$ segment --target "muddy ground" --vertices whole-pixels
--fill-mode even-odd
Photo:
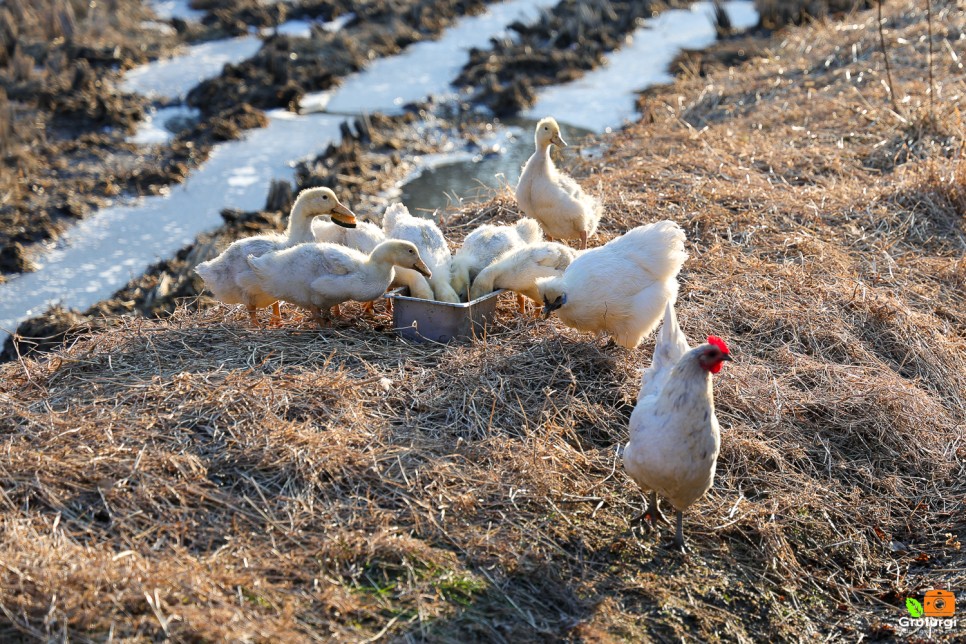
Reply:
[[[134,0],[116,0],[109,33],[121,45],[108,49],[92,9],[77,9],[72,20],[51,20],[58,15],[55,3],[27,6],[26,0],[16,0],[0,13],[0,31],[9,63],[0,71],[0,89],[6,92],[6,165],[18,172],[3,174],[8,197],[0,209],[0,275],[32,270],[30,256],[81,217],[126,195],[153,194],[182,179],[208,156],[212,144],[238,137],[244,129],[265,126],[264,109],[279,107],[296,110],[303,94],[330,88],[345,75],[363,67],[372,57],[395,54],[407,45],[440,32],[455,18],[483,10],[483,0],[364,2],[333,0],[266,5],[252,0],[238,2],[198,1],[192,6],[207,12],[199,24],[173,19],[168,29],[142,29],[141,23],[152,16]],[[513,114],[530,105],[539,86],[568,81],[599,65],[605,53],[616,48],[641,20],[670,5],[619,1],[592,3],[563,0],[531,25],[513,24],[514,40],[491,40],[491,48],[471,51],[470,60],[455,82],[469,104],[485,105],[499,115]],[[331,20],[351,12],[356,16],[338,33],[316,30],[309,39],[272,35],[256,55],[191,90],[186,101],[201,110],[202,118],[162,146],[139,146],[123,141],[142,119],[148,100],[116,91],[121,71],[173,51],[183,43],[242,34],[249,27],[269,28],[296,18]],[[158,314],[174,309],[174,298],[194,296],[202,286],[188,269],[236,237],[281,225],[277,203],[263,213],[227,213],[224,229],[181,250],[176,256],[156,265],[111,298],[84,312],[56,310],[23,323],[16,335],[36,339],[16,349],[9,338],[0,359],[56,345],[118,313]],[[366,176],[367,181],[345,181],[343,187],[360,200],[374,200],[409,168],[402,160],[431,150],[433,137],[413,136],[406,123],[420,113],[439,127],[439,142],[461,131],[471,139],[482,119],[455,118],[430,106],[411,106],[410,116],[402,119],[375,119],[362,136],[345,136],[343,143],[302,170],[294,190],[343,177]],[[735,37],[722,27],[722,42],[709,52],[685,52],[672,67],[682,77],[741,62],[751,56],[768,31]],[[771,24],[800,19],[801,11],[780,10],[760,1]],[[812,11],[838,11],[840,7],[813,3]],[[0,116],[4,113],[4,94],[0,91]],[[27,123],[43,124],[42,132]]]
[[[685,6],[688,2],[673,2],[620,0],[598,3],[589,3],[576,0],[562,0],[552,11],[544,13],[540,19],[530,24],[515,23],[511,25],[512,36],[502,39],[491,39],[491,48],[470,50],[470,59],[454,83],[470,94],[472,100],[488,107],[499,116],[511,115],[533,105],[539,87],[572,81],[602,63],[605,54],[620,47],[628,35],[640,26],[643,20],[668,7]]]
[[[297,107],[298,98],[306,92],[328,89],[341,77],[364,66],[371,58],[393,54],[411,43],[437,34],[458,16],[483,10],[483,0],[346,2],[339,0],[265,6],[257,2],[196,2],[194,7],[208,11],[199,24],[173,19],[167,26],[146,28],[141,24],[155,17],[136,0],[113,0],[109,13],[83,4],[13,0],[0,9],[0,147],[5,155],[1,187],[6,198],[0,207],[0,277],[29,270],[38,243],[54,240],[73,222],[119,198],[152,193],[179,181],[206,159],[213,143],[238,137],[243,130],[266,124],[258,108]],[[117,90],[122,71],[172,53],[182,44],[242,34],[250,27],[271,27],[292,18],[333,19],[351,10],[358,16],[339,33],[316,32],[310,40],[274,35],[253,59],[226,69],[223,75],[194,89],[187,102],[202,109],[202,121],[180,132],[168,146],[140,146],[124,141],[143,118],[149,100]]]

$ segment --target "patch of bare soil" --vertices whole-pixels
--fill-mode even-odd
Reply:
[[[665,7],[667,3],[612,0],[601,2],[586,2],[582,0],[562,0],[553,9],[542,13],[540,19],[530,24],[517,22],[509,26],[514,35],[501,39],[491,39],[491,47],[486,49],[471,49],[469,61],[453,83],[470,93],[471,100],[484,104],[499,116],[512,115],[533,104],[538,87],[567,82],[600,65],[605,54],[622,46],[627,35],[639,27],[642,21]]]
[[[361,69],[373,58],[396,54],[410,44],[438,34],[456,18],[481,11],[486,5],[485,0],[447,0],[443,2],[427,2],[423,0],[405,0],[397,2],[352,3],[352,10],[357,16],[346,29],[331,33],[318,30],[308,39],[277,35],[268,39],[262,49],[252,58],[237,65],[228,65],[223,74],[199,85],[188,95],[188,102],[209,114],[242,101],[263,109],[277,107],[297,109],[299,100],[305,93],[326,90],[335,85],[338,79]]]
[[[136,0],[114,0],[107,9],[87,3],[13,0],[0,9],[0,142],[5,170],[0,180],[6,198],[0,206],[0,274],[28,271],[38,242],[54,239],[79,219],[119,198],[159,192],[163,187],[183,180],[188,172],[206,159],[214,143],[239,137],[244,130],[266,124],[258,108],[282,106],[296,109],[301,94],[330,87],[343,75],[361,68],[374,57],[396,53],[412,42],[437,34],[457,16],[478,11],[486,4],[481,0],[438,3],[415,0],[407,2],[304,2],[294,7],[287,4],[200,2],[194,6],[207,12],[201,26],[174,19],[174,29],[145,28],[142,23],[153,16]],[[310,39],[273,36],[253,59],[227,68],[221,77],[197,87],[188,98],[205,115],[199,124],[180,132],[169,145],[143,147],[124,141],[143,117],[148,100],[117,91],[121,71],[172,52],[180,43],[246,33],[249,25],[271,27],[291,18],[334,18],[353,10],[358,16],[345,30],[333,34],[317,30]]]
[[[123,144],[123,135],[142,115],[143,102],[113,91],[116,69],[138,63],[177,44],[176,36],[155,31],[145,33],[139,22],[149,17],[138,1],[118,1],[109,9],[86,3],[12,0],[0,7],[0,149],[4,171],[0,175],[0,190],[5,196],[0,208],[0,273],[18,272],[30,268],[25,245],[55,237],[65,226],[128,188],[123,171],[137,160],[137,151]]]

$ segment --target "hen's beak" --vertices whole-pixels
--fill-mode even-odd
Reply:
[[[559,133],[557,133],[551,138],[551,142],[556,145],[562,147],[566,147],[568,145]]]
[[[429,278],[433,275],[427,265],[421,260],[417,259],[412,268],[428,278]]]
[[[340,203],[334,206],[330,214],[332,221],[338,225],[347,228],[356,228],[356,217],[353,212]]]
[[[549,318],[552,312],[558,309],[562,306],[563,302],[561,297],[556,298],[552,303],[548,301],[546,297],[544,297],[544,315],[545,319]]]
[[[723,352],[722,356],[722,360],[725,361],[733,361],[733,358],[728,354],[724,354]]]

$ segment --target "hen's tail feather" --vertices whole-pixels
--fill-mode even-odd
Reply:
[[[686,337],[678,324],[673,299],[667,302],[663,324],[657,336],[651,365],[642,371],[641,384],[638,400],[659,392],[663,387],[671,371],[684,354],[690,349]]]
[[[685,233],[676,222],[667,220],[654,223],[626,234],[622,239],[634,245],[634,251],[631,255],[655,282],[666,282],[676,277],[688,255],[684,249]]]

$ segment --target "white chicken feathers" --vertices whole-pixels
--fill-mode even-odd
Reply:
[[[677,276],[687,255],[684,249],[684,231],[673,221],[661,221],[638,227],[600,247],[585,251],[568,266],[562,276],[539,279],[537,284],[548,313],[555,310],[561,320],[570,327],[587,332],[607,332],[621,346],[634,349],[657,325],[666,304],[675,300],[678,287]]]
[[[678,513],[678,534],[676,539],[683,548],[682,516],[684,511],[707,492],[713,484],[717,458],[720,448],[720,431],[714,408],[710,366],[730,359],[724,344],[704,344],[691,349],[678,323],[672,303],[667,302],[663,326],[658,336],[651,366],[643,371],[638,401],[630,419],[630,440],[624,451],[624,466],[627,473],[641,488],[651,490],[669,500]],[[658,512],[656,507],[649,512]]]

